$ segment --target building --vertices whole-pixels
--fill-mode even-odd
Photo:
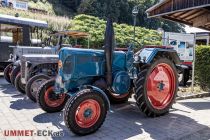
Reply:
[[[159,3],[150,8],[146,11],[149,18],[150,17],[159,18],[173,21],[185,24],[190,26],[208,30],[210,31],[210,0],[161,0]],[[210,33],[206,32],[202,32],[200,33],[196,33],[196,43],[200,45],[209,45],[210,41]]]
[[[191,26],[196,27],[207,30],[210,30],[210,0],[162,0],[162,1],[150,8],[146,11],[148,15],[148,17],[152,17],[165,19],[181,23]]]
[[[8,7],[16,9],[24,10],[28,10],[28,0],[0,0],[1,4],[1,6],[6,7]]]

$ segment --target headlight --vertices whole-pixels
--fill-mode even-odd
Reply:
[[[137,55],[135,55],[134,58],[135,62],[136,62],[140,61],[140,57]]]
[[[59,69],[62,68],[62,64],[63,65],[61,60],[59,60],[58,63],[58,67]]]

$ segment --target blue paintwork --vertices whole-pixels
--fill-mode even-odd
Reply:
[[[58,73],[57,79],[61,79],[56,81],[56,88],[55,93],[66,93],[72,96],[79,91],[82,86],[87,85],[92,85],[96,78],[102,78],[106,75],[105,70],[105,59],[104,50],[85,49],[73,48],[62,48],[59,53],[59,60],[62,62],[63,66]],[[133,58],[134,54],[132,49],[129,49],[127,53],[120,51],[115,51],[113,54],[113,61],[112,65],[113,73],[113,84],[111,87],[113,91],[117,94],[124,94],[128,92],[130,88],[132,79],[139,73],[135,72],[133,64],[134,60]],[[142,63],[150,63],[158,53],[164,51],[173,52],[175,51],[170,49],[154,48],[144,48],[139,51],[138,55],[140,56]],[[100,93],[103,91],[101,89]]]
[[[113,82],[112,89],[116,94],[120,94],[120,95],[128,93],[130,88],[131,81],[130,77],[126,71],[120,71],[116,72],[113,76]]]
[[[142,62],[147,63],[153,62],[152,61],[159,51],[160,52],[167,52],[165,51],[169,52],[173,52],[174,53],[175,52],[176,54],[176,51],[172,49],[168,49],[156,48],[143,48],[140,52],[139,56],[140,56]]]
[[[59,53],[59,60],[61,60],[63,64],[63,66],[59,71],[58,73],[62,80],[64,85],[62,90],[65,92],[73,91],[80,87],[80,86],[89,84],[93,82],[94,82],[94,78],[99,77],[103,77],[105,74],[105,60],[104,51],[102,50],[85,49],[71,48],[62,48]],[[127,69],[126,57],[126,53],[122,51],[118,51],[114,53],[113,66],[113,72],[122,71],[126,71]],[[67,61],[70,57],[69,62],[72,65],[68,65],[66,59]],[[57,88],[60,85],[56,85]]]

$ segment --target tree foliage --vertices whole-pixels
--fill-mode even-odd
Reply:
[[[87,32],[90,34],[90,46],[93,48],[101,48],[104,44],[104,35],[105,31],[106,21],[93,16],[85,15],[82,14],[75,17],[72,22],[73,26],[69,29],[73,30],[77,30]],[[133,35],[133,26],[132,26],[125,24],[120,24],[114,23],[115,34],[116,42],[118,47],[125,47],[130,43],[132,43]],[[159,34],[154,30],[150,30],[145,28],[139,27],[137,27],[136,30],[136,40],[141,43],[145,45],[157,45],[161,44],[160,39],[161,41],[161,35]],[[140,47],[137,43],[136,46]]]
[[[155,29],[162,28],[166,31],[179,32],[184,32],[184,26],[181,24],[176,23],[168,21],[161,20],[159,19],[147,18],[145,11],[152,6],[158,2],[158,0],[105,0],[107,1],[101,0],[83,0],[77,9],[78,13],[82,14],[86,14],[96,16],[100,18],[107,19],[105,18],[109,16],[113,17],[114,21],[118,22],[119,23],[125,23],[131,25],[133,24],[132,10],[134,6],[138,5],[139,7],[139,13],[137,16],[137,26],[145,27],[151,29]]]

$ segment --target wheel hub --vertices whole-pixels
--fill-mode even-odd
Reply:
[[[165,84],[164,85],[163,81],[162,81],[157,84],[157,88],[158,88],[160,92],[164,90]]]
[[[84,115],[85,118],[91,118],[93,112],[92,109],[89,108],[85,110],[83,115]]]

